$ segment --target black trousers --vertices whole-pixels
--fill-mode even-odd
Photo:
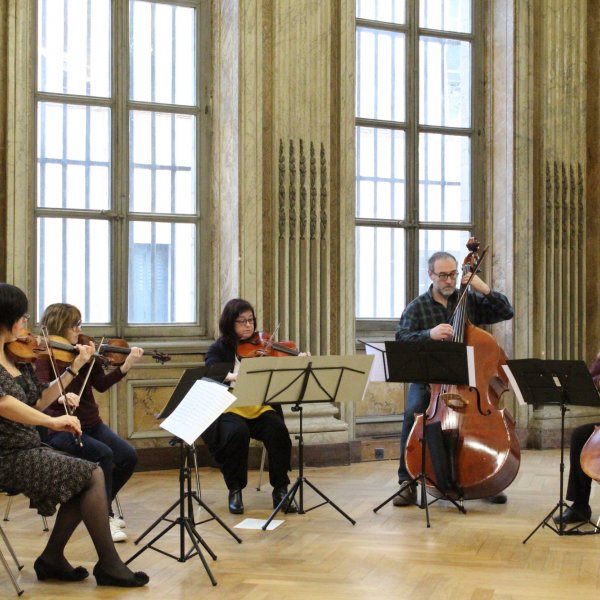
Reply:
[[[593,432],[597,424],[589,423],[578,427],[574,429],[571,436],[570,453],[570,468],[566,498],[575,504],[584,506],[589,505],[589,500],[591,492],[591,478],[583,472],[580,462],[580,457],[583,447]]]
[[[290,469],[291,459],[291,442],[289,433],[282,417],[275,410],[265,412],[255,419],[246,419],[234,413],[224,413],[201,435],[220,467],[228,490],[243,489],[247,484],[249,442],[251,438],[262,441],[267,451],[270,483],[274,488],[287,487],[290,481],[287,474]]]

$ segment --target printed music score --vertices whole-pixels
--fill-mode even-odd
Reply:
[[[228,391],[226,387],[216,382],[204,379],[196,381],[176,408],[159,426],[184,441],[191,446],[199,436],[228,408],[232,405],[237,398]]]

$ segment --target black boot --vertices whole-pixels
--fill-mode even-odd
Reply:
[[[244,510],[242,498],[242,493],[241,489],[236,489],[234,490],[230,490],[228,499],[229,509],[230,513],[235,514],[243,514]]]
[[[279,487],[273,489],[272,495],[273,503],[273,508],[277,508],[288,492],[286,487]],[[292,501],[290,504],[289,500],[285,503],[284,503],[281,509],[284,513],[296,513],[297,511],[296,505]]]

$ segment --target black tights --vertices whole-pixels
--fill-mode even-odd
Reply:
[[[95,468],[88,483],[81,493],[73,497],[59,508],[54,526],[46,546],[41,555],[44,561],[63,570],[68,570],[72,568],[64,554],[65,547],[79,523],[83,521],[90,535],[98,556],[98,561],[105,572],[117,577],[130,577],[131,572],[118,555],[112,540],[109,524],[108,509],[103,473],[100,468]]]

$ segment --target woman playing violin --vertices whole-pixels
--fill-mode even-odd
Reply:
[[[228,409],[201,435],[220,467],[229,491],[228,503],[230,512],[234,514],[242,514],[244,510],[241,490],[247,486],[248,459],[250,438],[260,440],[264,443],[268,456],[270,482],[273,487],[272,498],[275,509],[286,494],[289,483],[288,472],[290,468],[291,450],[291,440],[279,406],[276,411],[270,406],[254,406]],[[210,347],[205,358],[205,364],[209,366],[219,363],[228,363],[232,366],[230,372],[224,380],[234,386],[240,362],[236,353],[239,344],[253,337],[256,331],[256,318],[254,309],[250,303],[242,299],[232,299],[226,303],[219,321],[220,336]],[[283,508],[288,512],[295,512],[295,507],[291,505]]]
[[[133,365],[141,359],[143,352],[142,348],[132,347],[123,364],[106,373],[98,362],[82,362],[77,355],[70,366],[58,367],[60,372],[69,374],[71,378],[67,390],[80,395],[80,403],[76,410],[82,428],[81,445],[68,433],[50,431],[48,442],[52,447],[99,464],[104,473],[107,497],[109,501],[109,509],[112,537],[115,542],[125,541],[127,536],[123,519],[115,518],[111,505],[116,495],[132,475],[137,462],[137,456],[135,448],[115,433],[102,421],[92,388],[102,393],[122,379]],[[85,347],[89,356],[96,349],[91,341],[87,346],[76,345],[81,333],[81,314],[78,308],[70,304],[56,303],[47,307],[41,319],[41,325],[46,327],[50,336],[60,336],[78,348]],[[36,362],[36,371],[41,382],[49,381],[54,375],[47,358],[40,357]],[[50,416],[57,416],[64,413],[64,407],[55,401],[45,410]],[[91,368],[89,378],[83,390],[81,388]]]
[[[16,339],[27,319],[27,297],[18,287],[0,282],[0,486],[3,490],[24,494],[30,498],[30,506],[46,517],[54,514],[59,505],[54,527],[43,551],[34,564],[34,569],[39,580],[51,579],[74,582],[83,580],[90,575],[83,566],[73,567],[64,555],[65,547],[79,523],[83,521],[91,537],[99,559],[94,569],[97,584],[133,587],[145,585],[148,581],[147,574],[131,572],[121,560],[112,541],[109,525],[103,473],[96,464],[57,452],[42,444],[36,426],[41,426],[55,432],[64,432],[70,436],[81,434],[81,426],[78,417],[63,414],[52,416],[41,411],[60,395],[58,381],[47,384],[40,384],[31,363],[16,363],[7,350],[7,346]],[[81,360],[89,358],[92,350],[81,347]],[[70,379],[71,374],[60,375],[65,385]]]
[[[583,469],[581,463],[581,454],[586,443],[600,423],[596,422],[582,425],[577,427],[572,431],[570,445],[570,466],[566,498],[573,503],[562,514],[562,521],[566,524],[579,523],[591,520],[592,511],[589,503],[591,492],[591,478]],[[600,390],[600,352],[590,368],[590,373],[598,389]],[[560,514],[554,518],[555,523],[560,524]]]

